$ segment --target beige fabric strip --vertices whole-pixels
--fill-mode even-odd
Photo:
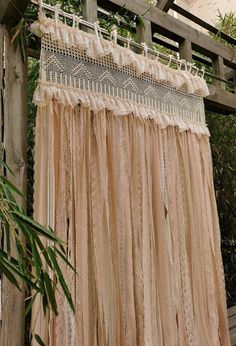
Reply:
[[[161,129],[157,123],[150,119],[145,120],[129,115],[120,117],[105,109],[95,112],[82,105],[72,107],[59,104],[54,100],[46,106],[38,107],[36,136],[35,179],[35,216],[39,222],[51,225],[68,246],[69,259],[79,273],[76,277],[62,265],[62,271],[67,278],[76,306],[76,315],[72,315],[62,294],[58,292],[59,317],[44,318],[38,300],[33,309],[33,330],[42,337],[47,345],[119,346],[188,346],[230,346],[227,322],[224,283],[220,247],[220,236],[212,177],[211,155],[208,136],[195,134],[190,131],[180,132],[177,126]],[[50,331],[46,322],[50,320]]]

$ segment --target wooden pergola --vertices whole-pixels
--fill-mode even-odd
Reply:
[[[145,27],[137,24],[137,39],[140,43],[144,41],[149,45],[155,42],[178,52],[180,57],[190,62],[197,61],[213,67],[213,82],[210,86],[210,96],[205,98],[205,105],[206,109],[228,114],[236,111],[235,83],[236,79],[236,54],[233,49],[175,18],[167,13],[171,8],[213,33],[218,32],[215,28],[176,5],[173,0],[160,0],[155,8],[147,12],[147,4],[141,0],[82,0],[82,10],[84,19],[93,23],[97,20],[99,7],[108,11],[119,9],[126,4],[126,9],[137,15],[145,14],[144,19]],[[0,118],[1,138],[3,145],[0,156],[4,158],[16,175],[9,178],[16,185],[26,194],[27,138],[27,61],[23,62],[20,51],[15,49],[10,43],[11,28],[17,24],[30,0],[0,0]],[[24,291],[20,292],[9,284],[6,280],[2,280],[2,302],[0,320],[0,346],[22,346],[24,338]],[[221,37],[236,45],[236,40],[223,33]],[[30,46],[28,50],[29,55],[39,56]],[[227,91],[226,85],[231,85],[232,92]],[[19,201],[24,205],[27,201],[23,200]],[[7,172],[0,172],[7,175]]]

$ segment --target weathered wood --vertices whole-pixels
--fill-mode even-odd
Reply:
[[[176,4],[174,2],[172,6],[173,11],[174,11],[180,14],[186,18],[192,21],[208,31],[214,34],[219,36],[219,34],[221,38],[234,45],[236,45],[236,39],[223,32],[219,32],[219,29],[218,29],[212,25],[204,21],[200,18]]]
[[[232,78],[234,85],[235,83],[234,90],[234,94],[236,94],[236,70],[233,70],[232,73]]]
[[[3,134],[5,158],[7,163],[14,173],[13,177],[8,171],[5,176],[20,189],[26,196],[26,188],[27,180],[26,176],[27,128],[27,62],[23,63],[21,53],[19,47],[15,50],[14,46],[10,44],[9,33],[2,25],[0,30],[5,30],[4,41],[5,39],[4,49],[5,71],[0,71],[1,76],[4,72],[3,116],[4,120]],[[2,321],[0,335],[0,346],[24,346],[24,287],[20,292],[3,277],[2,288]],[[18,197],[17,200],[25,208],[26,200]],[[14,252],[11,253],[14,257]]]
[[[174,2],[174,0],[159,0],[157,4],[157,7],[166,12],[168,12],[168,11],[172,6]]]
[[[172,16],[171,16],[156,7],[146,13],[144,17],[152,23],[152,31],[153,33],[157,32],[175,41],[180,42],[186,39],[192,42],[192,46],[193,50],[210,57],[222,56],[224,60],[225,65],[230,66],[228,67],[236,68],[236,52],[232,49],[228,47],[224,44],[213,39],[207,35],[198,31],[185,23],[180,21]],[[126,8],[132,12],[141,15],[146,12],[147,6],[144,1],[138,0],[125,0]],[[107,1],[103,0],[98,0],[98,4],[105,8],[109,7],[109,3],[120,5],[121,7],[125,4],[123,0],[111,0]]]
[[[226,114],[235,113],[236,111],[236,97],[234,93],[231,93],[225,90],[220,88],[213,85],[209,85],[210,95],[205,98],[204,100],[206,109],[211,111],[215,111],[219,113]]]
[[[83,19],[89,21],[90,23],[94,23],[97,22],[97,0],[82,0],[82,13]],[[85,31],[93,33],[93,30],[86,28],[84,28]]]
[[[232,346],[236,346],[236,306],[234,306],[228,309],[228,319],[230,334],[231,344]]]
[[[29,4],[30,0],[0,0],[0,23],[6,24],[10,26],[15,26],[22,16],[22,14],[24,11],[27,5]]]
[[[144,19],[143,21],[144,27],[143,25],[139,23],[137,26],[136,30],[137,38],[137,42],[140,43],[144,42],[149,46],[151,47],[152,45],[152,33],[151,24],[149,20]]]
[[[179,44],[179,48],[180,58],[183,59],[184,59],[189,62],[192,62],[192,46],[191,41],[190,41],[186,39]]]
[[[213,74],[218,77],[224,79],[225,77],[225,75],[224,62],[222,57],[219,56],[212,60],[212,62]],[[220,81],[215,79],[214,81],[213,79],[213,84],[217,87],[225,88],[225,83],[224,83]]]
[[[4,73],[3,75],[4,67],[4,63],[3,59],[4,55],[4,32],[3,27],[0,26],[0,156],[1,160],[3,156],[2,153],[2,148],[3,136],[2,132],[3,126],[3,109],[2,104],[3,100],[3,83]],[[1,167],[0,169],[0,174],[1,172]]]

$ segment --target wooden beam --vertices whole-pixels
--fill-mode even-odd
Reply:
[[[82,0],[82,13],[83,19],[90,22],[91,23],[97,22],[97,0]],[[94,31],[90,29],[86,28],[83,29],[88,32],[94,33]]]
[[[30,0],[0,0],[0,23],[5,24],[9,26],[13,26],[17,24],[23,14],[25,9],[30,2]]]
[[[153,34],[156,32],[161,34],[173,40],[178,42],[182,42],[184,38],[192,42],[192,49],[206,56],[211,57],[222,56],[224,60],[225,65],[236,69],[236,52],[232,49],[228,47],[224,44],[213,39],[206,34],[202,33],[197,30],[162,11],[156,7],[145,14],[145,19],[149,20],[152,24],[152,30]],[[141,15],[147,11],[147,7],[144,1],[138,0],[125,0],[126,8],[132,12]],[[109,3],[124,6],[124,0],[98,0],[98,4],[102,7],[106,8],[108,2]]]
[[[233,45],[236,45],[236,39],[223,32],[219,32],[219,29],[218,29],[212,25],[204,21],[200,18],[194,15],[190,12],[181,7],[174,3],[173,2],[172,10],[180,14],[191,21],[195,23],[201,27],[214,34],[220,36],[220,37],[228,42]]]
[[[174,0],[159,0],[157,4],[157,7],[163,11],[168,12],[169,10],[172,6],[174,2]]]
[[[184,59],[189,62],[192,62],[192,46],[191,41],[190,41],[186,39],[179,44],[179,48],[180,58],[183,59]]]
[[[137,26],[136,30],[137,38],[137,42],[140,43],[145,42],[150,48],[152,45],[152,33],[151,24],[149,20],[144,19],[143,21],[144,27],[143,25],[139,23]]]
[[[14,173],[14,177],[10,172],[6,172],[6,177],[26,195],[26,191],[27,179],[26,174],[27,166],[26,162],[27,150],[27,62],[23,62],[19,47],[15,50],[14,46],[10,44],[10,33],[4,25],[0,25],[0,30],[3,34],[4,40],[0,41],[0,45],[3,45],[4,53],[4,64],[0,71],[0,80],[4,77],[4,84],[2,87],[2,92],[3,96],[1,104],[3,122],[3,126],[2,130],[3,134],[4,156],[7,163]],[[0,328],[0,346],[24,346],[24,321],[25,293],[23,287],[21,292],[17,289],[5,278],[2,279],[2,322]],[[26,200],[16,196],[17,202],[26,208]],[[13,250],[12,255],[16,255]]]
[[[235,83],[234,90],[234,94],[236,94],[236,71],[234,70],[233,69],[232,78],[234,85]]]
[[[209,87],[210,93],[211,94],[204,99],[206,109],[211,111],[215,111],[219,113],[226,114],[236,113],[236,95],[213,85]]]
[[[218,77],[224,79],[225,79],[225,72],[223,58],[219,56],[212,60],[212,62],[213,74]],[[221,81],[217,80],[213,80],[213,84],[217,87],[225,88],[225,83],[224,83]]]

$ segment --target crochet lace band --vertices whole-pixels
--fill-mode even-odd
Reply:
[[[143,119],[149,118],[154,120],[163,128],[170,126],[178,126],[181,131],[190,130],[196,133],[210,135],[205,122],[203,97],[209,94],[207,85],[204,79],[185,70],[175,69],[163,64],[157,59],[153,59],[145,55],[135,53],[131,49],[120,46],[115,41],[103,39],[99,36],[84,32],[76,27],[70,27],[57,19],[49,19],[41,11],[38,21],[33,24],[31,28],[34,33],[42,37],[42,42],[40,64],[40,80],[34,95],[34,103],[40,106],[44,106],[54,100],[65,105],[74,107],[80,103],[91,108],[95,112],[105,108],[119,116],[132,114]]]

